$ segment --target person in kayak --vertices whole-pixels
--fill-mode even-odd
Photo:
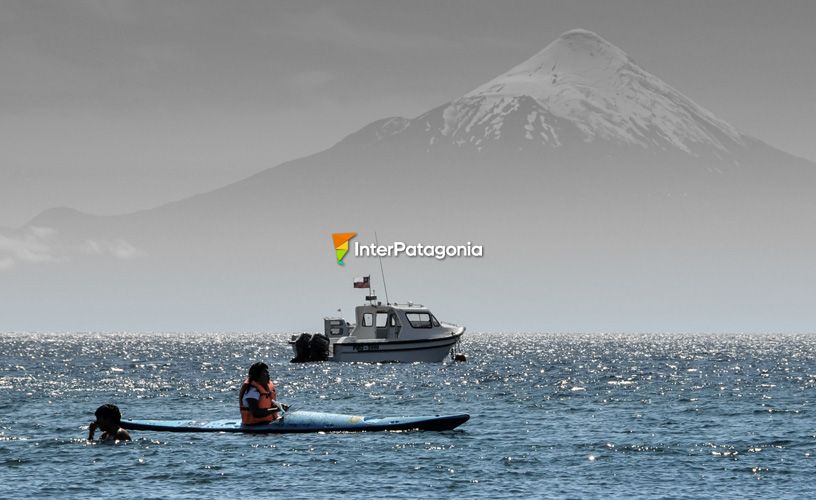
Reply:
[[[103,442],[131,441],[129,433],[120,426],[121,420],[121,413],[118,407],[112,404],[106,404],[99,407],[95,412],[96,420],[89,424],[89,429],[88,440],[93,441],[95,432],[98,428],[103,431],[99,440]]]
[[[276,386],[271,382],[267,364],[258,361],[249,368],[248,377],[243,383],[239,393],[239,404],[242,424],[249,425],[267,423],[277,420],[280,416],[282,411],[286,411],[289,407],[276,401]]]

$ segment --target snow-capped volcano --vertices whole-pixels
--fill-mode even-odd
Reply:
[[[738,131],[636,64],[626,53],[588,31],[570,31],[528,60],[462,96],[412,119],[393,117],[371,123],[326,150],[282,164],[222,188],[152,209],[118,216],[98,217],[66,209],[48,210],[19,230],[0,230],[0,272],[14,272],[13,279],[0,279],[0,316],[6,329],[86,329],[159,328],[303,331],[317,307],[335,309],[353,275],[379,271],[376,260],[355,257],[347,270],[338,269],[329,236],[339,230],[357,232],[363,245],[376,237],[428,244],[462,244],[468,240],[485,246],[484,259],[388,259],[388,274],[407,297],[420,295],[431,303],[452,304],[453,315],[485,328],[537,331],[806,331],[816,324],[816,277],[811,260],[816,248],[816,164],[790,156]]]
[[[745,144],[747,138],[730,125],[639,66],[622,50],[590,31],[574,30],[565,33],[533,57],[449,103],[395,128],[393,119],[387,122],[388,130],[376,131],[377,141],[409,129],[422,130],[430,148],[450,144],[482,150],[499,141],[512,142],[515,147],[533,147],[541,145],[556,148],[571,144],[581,146],[589,143],[606,141],[621,146],[663,150],[678,150],[694,156],[713,154],[722,158]]]

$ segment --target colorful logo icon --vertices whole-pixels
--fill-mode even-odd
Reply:
[[[357,235],[357,233],[333,233],[332,237],[335,249],[337,262],[341,266],[345,265],[343,261],[344,257],[347,255],[349,248],[349,241]]]

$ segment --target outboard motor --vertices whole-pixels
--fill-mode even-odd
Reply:
[[[327,336],[320,334],[301,333],[294,342],[294,348],[296,355],[290,362],[326,361],[329,355],[330,342]]]
[[[310,361],[327,361],[329,354],[330,339],[327,336],[320,334],[314,334],[311,338],[309,345],[310,353]]]
[[[290,362],[305,362],[309,361],[310,352],[309,345],[311,338],[311,334],[307,333],[301,333],[297,338],[294,344],[295,356]]]

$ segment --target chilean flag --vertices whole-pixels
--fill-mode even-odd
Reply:
[[[370,289],[370,276],[365,276],[363,277],[359,277],[354,279],[354,288],[363,288]]]

